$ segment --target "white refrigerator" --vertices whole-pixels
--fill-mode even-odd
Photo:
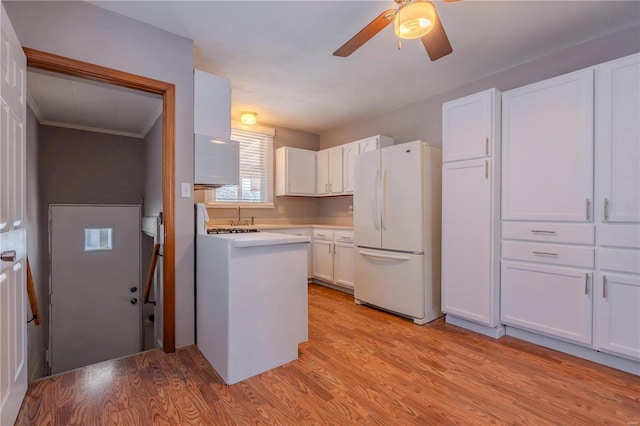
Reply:
[[[420,141],[414,141],[360,154],[355,161],[354,213],[354,234],[356,253],[354,296],[356,303],[367,304],[411,318],[417,324],[424,324],[441,316],[440,281],[441,168],[442,162],[441,150]]]

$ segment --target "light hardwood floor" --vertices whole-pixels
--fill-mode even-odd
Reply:
[[[570,425],[637,425],[640,420],[640,381],[639,377],[508,337],[495,340],[446,324],[441,319],[424,326],[418,326],[407,320],[368,307],[355,305],[351,296],[316,285],[309,285],[309,342],[300,346],[299,360],[231,386],[226,386],[194,346],[172,354],[165,354],[157,350],[95,365],[31,383],[17,421],[21,425],[192,425],[341,425],[364,424],[391,425],[491,424]]]

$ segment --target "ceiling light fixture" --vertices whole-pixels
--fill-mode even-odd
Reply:
[[[240,115],[240,120],[243,124],[248,125],[253,125],[257,123],[257,115],[255,112],[249,111],[242,111]]]
[[[416,0],[412,3],[405,4],[397,11],[394,22],[394,27],[396,35],[400,38],[405,39],[413,39],[420,38],[427,34],[433,29],[436,17],[435,7],[431,2],[427,1]]]

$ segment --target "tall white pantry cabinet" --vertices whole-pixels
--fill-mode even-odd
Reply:
[[[502,221],[501,321],[508,326],[506,333],[640,374],[640,281],[640,134],[638,121],[640,116],[640,53],[506,92],[502,95]]]
[[[446,321],[496,338],[504,335],[504,328],[499,322],[500,194],[500,92],[494,88],[479,93],[445,103],[443,109],[442,252],[442,310],[447,314]]]

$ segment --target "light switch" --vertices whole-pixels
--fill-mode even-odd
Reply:
[[[187,198],[191,197],[191,184],[187,182],[183,182],[182,184],[181,182],[181,197],[183,198]]]

